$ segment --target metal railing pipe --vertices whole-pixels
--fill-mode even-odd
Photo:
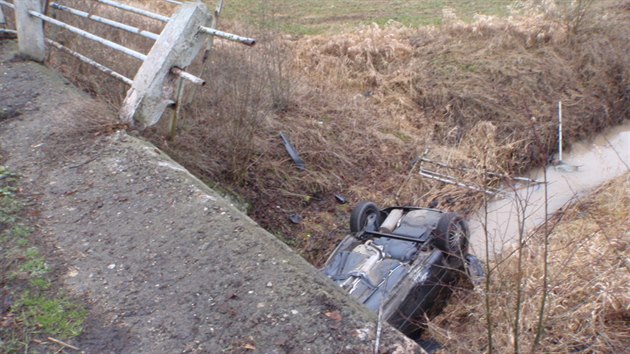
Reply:
[[[96,22],[104,24],[128,32],[136,34],[149,39],[156,40],[160,35],[147,31],[141,30],[140,28],[134,27],[129,25],[105,18],[82,11],[53,2],[49,5],[54,9],[70,13],[77,16],[90,19]]]
[[[146,55],[133,50],[116,43],[108,40],[67,24],[34,11],[28,11],[29,15],[36,17],[44,21],[60,27],[65,29],[78,35],[94,41],[119,51],[127,55],[142,61],[146,60]]]
[[[11,3],[1,0],[0,1],[0,5],[4,5],[10,8],[15,9],[15,6]]]
[[[208,27],[200,26],[199,30],[201,32],[215,36],[229,40],[237,42],[250,46],[256,45],[256,39],[241,36],[225,32]]]
[[[88,64],[93,66],[97,69],[129,85],[133,85],[133,80],[132,80],[117,72],[116,72],[110,68],[103,65],[83,55],[68,48],[57,42],[50,39],[46,38],[46,42],[66,53],[73,56],[82,61]]]
[[[115,2],[110,0],[95,0],[98,2],[114,7],[131,12],[151,18],[164,22],[169,22],[170,18],[162,15],[156,14],[151,12]],[[200,31],[205,33],[229,40],[241,43],[249,46],[253,46],[256,42],[256,39],[244,37],[229,33],[214,29],[209,27],[201,26]]]
[[[163,0],[165,1],[172,4],[178,5],[182,5],[183,3],[179,1],[173,0]]]
[[[191,83],[202,86],[205,85],[205,81],[202,79],[196,76],[189,73],[178,67],[174,67],[169,71],[175,75],[176,75],[181,78],[191,82]]]
[[[169,17],[158,14],[148,11],[140,9],[113,1],[109,0],[96,0],[97,2],[117,8],[130,12],[147,17],[163,22],[167,22],[171,19]]]

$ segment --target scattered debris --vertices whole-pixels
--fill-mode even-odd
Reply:
[[[339,311],[328,311],[324,313],[324,315],[332,320],[337,321],[341,321],[342,317]]]
[[[283,132],[280,132],[279,135],[280,136],[287,151],[294,162],[296,166],[299,170],[304,171],[305,169],[305,163],[300,157],[297,151]]]
[[[346,198],[344,196],[337,194],[335,195],[335,199],[336,199],[338,203],[342,204],[346,204],[348,202]]]
[[[250,351],[255,351],[256,349],[255,345],[250,343],[245,343],[242,347],[243,349],[252,350]]]
[[[303,219],[301,215],[297,214],[291,214],[290,216],[289,214],[289,219],[293,224],[297,224],[301,223],[302,219]]]

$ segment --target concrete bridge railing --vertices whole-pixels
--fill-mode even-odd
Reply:
[[[4,16],[1,10],[2,6],[15,10],[16,28],[20,54],[35,61],[42,62],[45,57],[47,43],[106,73],[130,86],[119,113],[120,119],[134,127],[142,129],[155,124],[159,121],[167,107],[175,107],[182,97],[182,79],[197,85],[205,85],[204,80],[185,71],[205,44],[207,51],[211,49],[212,41],[208,37],[218,37],[248,45],[254,45],[256,40],[213,29],[222,6],[222,0],[212,14],[202,2],[183,3],[173,0],[168,0],[180,7],[171,18],[110,0],[94,0],[105,5],[163,22],[166,24],[161,33],[157,34],[123,23],[89,13],[53,2],[49,4],[50,8],[84,18],[156,41],[147,55],[48,16],[44,12],[41,0],[22,0],[11,3],[4,0],[0,0],[0,23],[4,23]],[[132,80],[86,56],[45,37],[44,23],[51,24],[120,52],[143,63]]]

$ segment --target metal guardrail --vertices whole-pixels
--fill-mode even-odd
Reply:
[[[146,55],[143,54],[116,43],[95,35],[88,32],[67,24],[63,22],[49,17],[37,12],[33,11],[27,11],[32,16],[38,18],[44,21],[65,29],[78,35],[96,42],[104,45],[113,49],[121,52],[136,59],[143,61],[146,59]]]
[[[115,28],[120,29],[127,32],[137,34],[146,38],[154,40],[158,39],[159,35],[145,30],[122,23],[105,18],[66,6],[54,2],[50,3],[50,7],[56,10],[67,12],[80,17],[87,18],[100,23],[108,25]]]
[[[165,79],[170,74],[197,85],[205,85],[204,80],[185,71],[184,67],[188,66],[203,44],[202,42],[190,43],[190,36],[202,33],[251,46],[256,43],[255,39],[224,32],[212,28],[216,23],[213,18],[218,16],[223,4],[221,0],[213,16],[200,2],[186,3],[175,0],[163,0],[180,7],[174,17],[168,17],[111,0],[92,0],[99,3],[166,23],[166,26],[160,35],[143,29],[54,2],[50,2],[50,8],[102,24],[156,41],[149,54],[144,54],[44,14],[41,5],[41,0],[16,0],[12,3],[5,0],[0,0],[0,10],[3,6],[14,10],[17,23],[18,42],[21,53],[38,61],[43,61],[45,54],[45,43],[58,49],[131,86],[121,110],[121,119],[136,124],[136,116],[143,120],[137,124],[141,127],[155,124],[166,107],[174,103],[162,95],[168,91]],[[41,21],[54,25],[82,37],[93,41],[143,62],[133,80],[96,61],[49,38],[45,38]],[[177,91],[177,101],[181,98],[182,87],[180,82]],[[144,111],[137,114],[137,110]],[[12,30],[4,30],[8,33]]]
[[[131,86],[133,84],[133,80],[91,59],[83,55],[68,48],[57,42],[50,39],[46,38],[46,42],[51,45],[66,53],[75,57],[83,62],[93,66],[97,69]]]
[[[96,0],[97,2],[140,15],[163,22],[169,22],[170,18],[162,15],[156,14],[146,10],[138,9],[128,5],[123,4],[110,0]],[[200,26],[198,31],[221,38],[241,43],[250,46],[255,45],[256,39],[236,35],[204,26]],[[165,0],[168,2],[181,5],[181,2]]]
[[[167,22],[171,19],[169,17],[158,14],[131,6],[109,0],[94,0],[103,4],[116,8],[133,13],[139,15],[163,22]]]

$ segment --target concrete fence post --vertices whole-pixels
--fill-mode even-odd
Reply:
[[[121,108],[120,115],[121,120],[141,129],[154,125],[158,122],[167,106],[173,102],[173,96],[178,78],[170,72],[173,67],[184,69],[189,65],[204,45],[203,34],[199,33],[199,26],[204,26],[213,18],[203,3],[184,3],[167,24],[146,58],[133,80],[133,85],[129,90]]]
[[[28,11],[33,11],[41,13],[42,9],[41,0],[19,0],[14,2],[16,22],[16,27],[18,35],[18,46],[20,54],[35,61],[43,62],[45,58],[45,48],[43,24],[42,20],[33,16],[29,15]]]

